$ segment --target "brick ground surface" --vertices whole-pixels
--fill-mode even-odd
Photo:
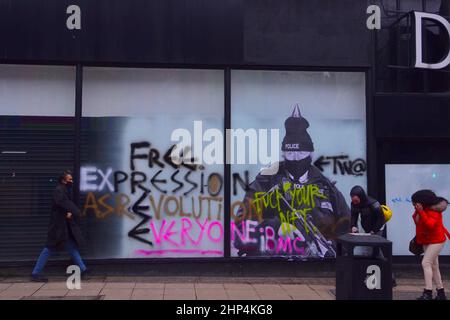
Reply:
[[[68,290],[64,277],[51,277],[49,283],[31,283],[28,278],[18,278],[5,277],[0,279],[0,300],[35,299],[49,299],[114,300],[334,300],[335,282],[333,278],[254,278],[206,277],[117,277],[91,277],[81,282],[81,289]],[[415,299],[423,289],[423,279],[398,279],[398,285],[394,290],[394,300],[406,300]]]

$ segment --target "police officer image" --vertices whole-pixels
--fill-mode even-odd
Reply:
[[[318,168],[313,165],[312,160],[314,145],[308,132],[309,122],[300,114],[300,108],[296,104],[291,116],[284,122],[286,133],[283,139],[281,148],[283,160],[266,169],[262,170],[250,184],[245,195],[242,207],[237,211],[235,221],[236,228],[241,232],[245,221],[249,219],[259,222],[250,234],[253,241],[244,242],[238,237],[233,241],[239,256],[292,256],[292,258],[320,258],[335,257],[335,240],[338,236],[350,231],[350,220],[351,212],[343,195],[329,179],[324,176]],[[288,253],[278,249],[286,244],[286,238],[290,238],[295,247],[296,251]],[[268,226],[271,231],[272,242],[263,243],[267,237],[267,230]],[[253,215],[247,214],[256,208],[257,214]]]

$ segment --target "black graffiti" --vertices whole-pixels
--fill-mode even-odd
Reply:
[[[169,192],[175,193],[186,187],[188,190],[183,193],[185,197],[200,187],[200,193],[204,195],[207,191],[210,196],[217,196],[221,191],[223,187],[223,179],[222,175],[216,172],[212,172],[206,178],[203,172],[200,175],[199,181],[194,181],[191,177],[192,171],[187,171],[181,180],[178,176],[181,171],[178,170],[171,174],[169,179],[162,178],[163,170],[158,170],[157,172],[149,177],[146,173],[139,171],[134,171],[129,174],[122,171],[117,171],[113,173],[114,181],[114,192],[119,192],[122,184],[129,183],[131,191],[131,194],[135,194],[139,189],[149,192],[154,189],[166,195],[169,191],[165,187],[170,181],[178,185]],[[219,182],[214,190],[212,186],[212,181]]]
[[[164,161],[169,164],[172,168],[177,169],[181,166],[183,166],[189,169],[190,170],[194,171],[198,169],[198,166],[194,164],[189,164],[191,163],[195,163],[196,158],[192,157],[191,156],[189,163],[187,163],[183,160],[181,164],[182,165],[175,164],[172,159],[171,155],[173,150],[176,146],[177,145],[172,145],[167,151],[164,156]],[[185,154],[187,154],[190,152],[190,148],[186,147],[185,149],[181,151],[179,155],[180,159],[186,159]]]
[[[125,172],[121,171],[117,171],[113,173],[114,181],[114,191],[115,193],[119,192],[119,186],[120,184],[125,182],[128,178],[128,174]]]
[[[246,193],[249,189],[249,172],[247,169],[245,172],[244,170],[245,181],[243,180],[239,174],[240,173],[233,173],[232,177],[233,179],[233,195],[237,195],[237,184],[238,182],[240,186]]]
[[[175,183],[178,184],[178,187],[172,190],[173,193],[175,193],[179,190],[183,188],[184,184],[180,181],[176,179],[176,177],[180,170],[177,169],[171,176],[171,180]]]
[[[205,167],[183,162],[177,164],[172,161],[172,152],[175,146],[171,146],[164,154],[161,161],[161,153],[156,149],[151,147],[150,141],[130,143],[130,172],[118,171],[112,172],[113,180],[114,192],[118,193],[125,184],[129,184],[131,194],[135,194],[140,191],[142,192],[139,198],[128,211],[140,218],[139,223],[128,232],[128,236],[140,242],[153,246],[153,243],[142,236],[148,234],[152,231],[147,227],[145,227],[152,217],[151,215],[144,213],[150,211],[150,205],[143,205],[144,201],[148,200],[153,189],[165,194],[169,193],[165,186],[172,181],[176,186],[169,192],[174,193],[180,192],[185,187],[189,188],[182,194],[186,196],[199,189],[201,194],[207,192],[210,196],[215,197],[221,193],[224,184],[223,177],[220,173],[213,172],[206,176],[202,171]],[[233,194],[237,195],[237,183],[243,190],[247,191],[249,183],[249,172],[245,171],[245,180],[237,173],[233,173]],[[136,162],[145,160],[147,168],[160,168],[157,172],[151,175],[137,170]],[[175,170],[170,176],[164,176],[164,170],[166,165]],[[190,175],[200,169],[200,181]],[[180,159],[185,159],[182,154],[188,154],[189,150],[185,148],[180,154]],[[189,170],[182,175],[180,167],[184,167]]]
[[[160,151],[154,148],[149,148],[151,147],[151,143],[147,141],[142,142],[136,142],[130,144],[130,170],[133,171],[137,169],[135,164],[136,160],[147,160],[147,166],[152,169],[155,165],[161,168],[161,169],[165,168],[165,164],[160,160]],[[188,154],[190,150],[188,146],[183,150],[180,151],[178,156],[181,161],[179,165],[173,162],[172,157],[172,152],[177,145],[172,145],[164,154],[163,158],[164,162],[173,168],[177,169],[182,166],[194,171],[198,169],[198,166],[195,164],[191,164],[195,162],[195,158],[190,158],[190,164],[188,160],[186,164],[186,158],[184,155]],[[142,153],[137,153],[139,149]]]
[[[167,183],[167,180],[165,179],[157,179],[157,177],[161,174],[162,170],[160,170],[150,179],[150,183],[159,191],[165,194],[167,193],[167,191],[159,188],[160,187],[156,184],[163,184]]]
[[[192,185],[191,189],[190,189],[183,194],[185,196],[192,192],[197,188],[198,184],[190,180],[189,181],[189,177],[191,173],[191,171],[190,171],[186,173],[184,177],[186,181]],[[204,184],[202,183],[201,184],[201,189],[200,193],[202,194],[204,193],[203,188]],[[203,181],[204,177],[204,175],[202,172],[201,177],[201,181]]]
[[[352,172],[354,172],[354,175],[359,176],[363,175],[367,170],[367,165],[365,161],[363,159],[359,158],[355,160],[354,160],[351,167]]]
[[[142,172],[141,172],[136,171],[131,173],[131,180],[130,178],[131,186],[131,193],[134,194],[135,194],[137,190],[136,187],[137,187],[146,192],[150,192],[151,191],[141,184],[145,183],[147,178],[145,174]]]
[[[153,246],[152,242],[142,236],[148,234],[152,231],[145,225],[154,217],[145,213],[150,211],[150,205],[143,205],[144,201],[148,200],[153,189],[167,195],[168,191],[165,187],[169,182],[173,182],[176,186],[169,192],[174,193],[180,192],[186,185],[189,189],[182,193],[185,197],[199,188],[201,194],[207,193],[212,197],[218,196],[222,191],[224,183],[223,176],[219,173],[213,172],[208,175],[201,171],[205,167],[184,162],[186,158],[182,156],[189,153],[189,149],[184,149],[180,154],[181,163],[177,164],[172,161],[172,152],[175,146],[171,146],[164,154],[163,158],[158,150],[151,147],[151,143],[147,141],[130,144],[130,172],[118,171],[112,172],[113,180],[114,192],[118,193],[121,187],[129,183],[131,194],[135,194],[140,191],[142,193],[139,198],[128,211],[140,218],[140,222],[128,232],[128,236],[140,242]],[[239,173],[233,173],[233,193],[235,196],[238,192],[238,185],[246,192],[249,188],[249,171],[244,171],[245,180],[241,177]],[[160,168],[157,172],[151,175],[141,171],[136,170],[136,162],[145,160],[147,168]],[[175,170],[170,176],[164,176],[164,170],[166,165]],[[200,179],[191,177],[192,172],[197,172],[200,171]],[[186,167],[188,170],[182,177],[180,167]],[[195,160],[190,158],[191,162]]]
[[[313,163],[319,170],[323,172],[325,166],[332,165],[333,169],[333,174],[336,175],[340,174],[341,175],[347,175],[362,176],[367,170],[367,166],[366,161],[360,158],[351,161],[349,155],[340,155],[338,156],[321,156]]]
[[[144,225],[153,217],[144,213],[143,211],[148,211],[150,206],[146,205],[146,206],[140,204],[149,197],[150,191],[144,191],[140,198],[136,201],[132,207],[132,212],[141,218],[140,223],[136,225],[133,229],[128,232],[128,236],[139,241],[147,244],[153,246],[152,242],[142,237],[139,235],[151,233],[149,228],[140,228]]]
[[[113,179],[114,192],[118,193],[122,184],[126,183],[130,183],[131,193],[135,194],[138,188],[149,191],[153,188],[158,191],[166,195],[168,192],[163,186],[171,181],[178,185],[169,192],[174,193],[176,193],[187,186],[190,188],[182,194],[186,196],[198,189],[201,194],[205,194],[205,186],[210,196],[215,196],[219,194],[223,187],[223,177],[220,173],[214,172],[208,175],[205,184],[205,176],[204,172],[200,172],[200,178],[198,182],[194,181],[191,177],[192,171],[188,171],[181,177],[181,171],[178,169],[171,174],[170,179],[164,179],[159,176],[163,174],[163,170],[159,170],[148,179],[148,175],[146,173],[139,171],[134,171],[129,174],[123,171],[116,171],[112,173]],[[249,171],[245,170],[243,173],[244,178],[243,179],[240,173],[232,173],[232,189],[233,195],[237,195],[240,188],[246,193],[249,189]],[[217,191],[212,191],[210,182],[216,177],[220,183]],[[146,187],[145,184],[148,184],[151,188]]]
[[[136,149],[145,148],[143,147],[148,148],[150,147],[150,143],[148,142],[143,142],[139,143],[131,143],[130,148],[131,148],[130,157],[130,168],[133,172],[135,169],[134,159],[146,159],[148,158],[148,154],[140,154],[136,155],[135,153]]]

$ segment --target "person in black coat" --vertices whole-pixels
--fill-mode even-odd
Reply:
[[[350,194],[351,198],[351,231],[355,233],[359,232],[358,227],[358,221],[361,216],[361,225],[365,232],[375,235],[383,236],[383,227],[385,224],[385,219],[381,205],[378,201],[368,196],[365,191],[361,186],[354,186],[351,190]],[[392,272],[392,286],[395,287],[396,283],[395,275]],[[378,257],[383,258],[381,250]],[[374,254],[373,250],[370,255]]]
[[[358,221],[361,216],[361,225],[365,232],[373,234],[382,235],[382,229],[385,223],[385,219],[380,203],[376,200],[368,196],[367,195],[363,188],[359,186],[354,186],[351,190],[350,194],[352,202],[351,205],[351,222],[352,232],[355,233],[359,232],[358,227]]]
[[[32,272],[32,281],[45,282],[48,280],[40,276],[40,274],[49,258],[53,252],[63,249],[67,250],[70,254],[74,262],[79,266],[82,273],[86,273],[87,269],[79,253],[78,248],[84,244],[82,233],[78,223],[81,213],[80,211],[72,200],[71,189],[73,182],[73,178],[70,171],[66,171],[58,178],[58,184],[52,194],[52,211],[48,231],[46,247],[42,251]]]

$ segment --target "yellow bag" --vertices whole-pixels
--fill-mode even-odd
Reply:
[[[385,218],[385,223],[386,223],[391,219],[392,215],[392,210],[386,205],[381,205],[382,210]]]

